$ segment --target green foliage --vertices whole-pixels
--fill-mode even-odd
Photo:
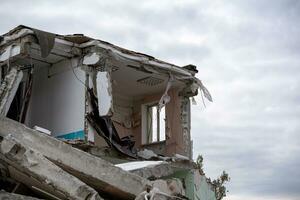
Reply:
[[[199,171],[199,172],[201,175],[205,175],[203,168],[203,156],[202,155],[198,155],[196,162],[196,166]]]
[[[230,181],[230,176],[229,178],[228,172],[227,174],[224,170],[220,177],[212,182],[213,186],[214,184],[216,197],[217,200],[221,200],[222,198],[226,196],[226,187],[224,185],[225,183]]]
[[[216,198],[217,200],[221,200],[224,197],[226,197],[226,193],[227,191],[225,186],[224,185],[225,183],[230,181],[230,178],[228,174],[224,171],[223,171],[220,177],[215,180],[214,179],[212,182],[210,178],[207,178],[207,182],[212,184],[214,187]],[[203,168],[203,156],[199,154],[196,160],[196,167],[201,175],[205,175]]]

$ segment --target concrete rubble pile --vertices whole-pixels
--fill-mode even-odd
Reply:
[[[28,128],[20,123],[1,116],[0,125],[0,158],[2,166],[1,171],[7,173],[2,173],[2,179],[8,178],[15,180],[16,186],[20,183],[25,185],[28,191],[32,192],[38,196],[51,199],[54,195],[56,199],[146,199],[188,199],[185,193],[185,189],[183,180],[184,176],[175,177],[183,171],[189,171],[197,174],[197,170],[192,167],[190,161],[184,160],[175,162],[159,161],[138,161],[114,165],[100,158],[78,149],[57,139]]]
[[[172,199],[201,199],[216,200],[215,188],[200,171],[192,160],[191,120],[190,100],[200,92],[210,101],[213,101],[208,91],[195,75],[198,71],[193,64],[181,67],[159,60],[147,55],[122,48],[103,41],[90,38],[81,34],[67,35],[59,35],[24,26],[19,26],[0,37],[0,199],[32,200],[37,199],[82,199],[86,200],[115,199],[159,200]]]

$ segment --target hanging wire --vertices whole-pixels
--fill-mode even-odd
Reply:
[[[70,60],[70,67],[76,79],[88,89],[90,88],[81,80],[79,78],[75,72],[73,67],[72,66],[73,63],[72,62],[73,56]],[[79,62],[76,67],[76,68],[79,67]]]

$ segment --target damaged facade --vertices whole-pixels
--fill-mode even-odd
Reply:
[[[191,119],[190,99],[201,92],[208,100],[212,100],[208,91],[194,75],[198,72],[195,65],[189,65],[182,67],[158,60],[153,57],[121,48],[106,42],[90,38],[80,34],[70,35],[58,35],[23,26],[19,26],[0,37],[0,110],[1,114],[0,125],[0,155],[1,189],[5,189],[8,193],[2,192],[0,196],[11,195],[17,198],[22,194],[36,198],[57,199],[203,199],[216,199],[214,187],[207,180],[205,176],[200,174],[192,160],[192,143],[190,135]]]

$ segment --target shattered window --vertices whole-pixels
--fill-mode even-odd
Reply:
[[[148,143],[152,143],[162,141],[166,140],[165,139],[165,107],[162,108],[160,112],[159,113],[158,104],[156,104],[147,107],[147,139]]]

